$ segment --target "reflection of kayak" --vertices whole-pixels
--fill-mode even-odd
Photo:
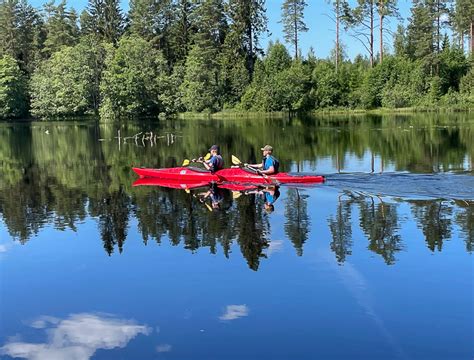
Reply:
[[[266,179],[262,176],[256,173],[239,168],[233,168],[220,170],[213,174],[211,172],[195,168],[187,167],[178,167],[174,168],[155,169],[139,168],[132,168],[140,177],[151,177],[165,179],[172,179],[178,181],[189,182],[187,181],[228,182],[253,183],[259,184],[266,183],[274,183],[278,184],[287,183],[320,183],[325,181],[324,176],[308,175],[304,175],[285,173],[281,172],[275,175],[271,175]]]
[[[133,184],[133,186],[158,186],[170,188],[181,189],[190,189],[208,186],[210,181],[188,181],[184,182],[180,180],[167,179],[163,179],[154,177],[145,177],[136,180]]]

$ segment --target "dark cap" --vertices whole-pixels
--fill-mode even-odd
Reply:
[[[260,149],[263,151],[273,151],[273,147],[269,145],[266,145]]]
[[[212,145],[209,150],[210,151],[216,150],[219,154],[220,151],[219,146],[217,145]]]

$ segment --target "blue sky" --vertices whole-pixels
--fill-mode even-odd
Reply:
[[[334,45],[335,26],[332,20],[327,16],[331,14],[331,7],[326,0],[307,0],[308,6],[305,12],[305,21],[309,29],[308,32],[301,34],[301,42],[300,47],[304,55],[308,52],[309,48],[312,46],[317,56],[323,58],[329,56],[330,52]],[[281,5],[284,0],[267,0],[267,9],[269,36],[263,36],[261,40],[261,45],[265,48],[270,40],[278,40],[283,41],[282,26],[279,22],[281,15]],[[364,47],[358,41],[351,37],[343,34],[342,40],[346,48],[347,55],[352,58],[359,53],[366,54]],[[401,17],[405,20],[410,16],[410,7],[413,0],[398,0]],[[68,5],[73,6],[76,10],[80,11],[87,5],[87,0],[68,0]],[[47,1],[44,0],[29,0],[34,7],[39,7]],[[390,19],[389,28],[395,30],[397,25],[398,19]],[[123,11],[128,11],[128,0],[121,2]],[[390,36],[388,36],[390,48],[393,43]],[[376,49],[378,49],[378,37],[376,37]],[[357,0],[348,0],[353,5]]]

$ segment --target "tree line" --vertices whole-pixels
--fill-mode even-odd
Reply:
[[[397,0],[329,0],[336,29],[335,46],[329,59],[318,58],[312,48],[306,55],[301,52],[300,35],[313,25],[304,18],[307,0],[284,0],[281,9],[281,21],[285,40],[290,50],[281,42],[270,43],[267,49],[262,49],[259,39],[268,31],[265,0],[130,0],[130,10],[126,14],[120,9],[118,0],[89,0],[88,6],[79,14],[63,0],[58,3],[52,0],[39,9],[32,6],[25,0],[1,0],[0,5],[0,118],[32,116],[41,118],[77,115],[99,114],[104,119],[127,117],[164,115],[182,112],[212,112],[231,109],[242,111],[307,111],[330,108],[386,108],[449,106],[469,107],[474,104],[473,36],[474,4],[471,0],[414,0],[407,26],[400,25],[393,35],[386,23],[400,18]],[[366,52],[351,59],[347,58],[339,35],[343,32],[361,43]],[[388,52],[389,42],[393,42],[393,52]]]

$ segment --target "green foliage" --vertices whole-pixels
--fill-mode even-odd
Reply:
[[[89,0],[87,9],[89,16],[88,20],[89,20],[88,24],[90,32],[97,35],[101,39],[115,44],[119,39],[123,31],[124,20],[120,8],[118,0]]]
[[[45,36],[43,23],[39,12],[24,0],[21,1],[15,0],[0,2],[0,56],[8,54],[17,60],[20,68],[29,74],[33,71],[35,64],[40,57],[40,50],[43,45]]]
[[[310,88],[310,67],[298,60],[292,61],[290,56],[284,46],[278,42],[269,46],[268,54],[262,62],[257,62],[253,81],[243,96],[241,104],[243,109],[257,111],[277,111],[286,110],[290,111],[301,110],[308,107],[309,101],[308,96]]]
[[[167,67],[161,52],[153,48],[151,43],[137,36],[124,36],[120,40],[116,49],[109,47],[100,87],[103,101],[100,107],[100,114],[103,119],[125,116],[135,116],[150,115],[162,112],[163,108],[159,99],[162,79],[167,77]]]
[[[346,0],[330,0],[339,25],[351,28],[354,36],[364,44],[370,56],[356,56],[352,61],[345,56],[343,43],[338,41],[328,59],[317,59],[312,49],[305,57],[298,51],[299,35],[307,29],[303,19],[307,0],[284,0],[282,6],[282,20],[286,39],[295,49],[295,62],[284,45],[270,43],[265,56],[258,42],[267,25],[265,0],[131,0],[128,16],[122,16],[118,0],[88,0],[88,7],[81,13],[78,28],[75,10],[66,8],[66,0],[50,1],[39,11],[23,0],[0,0],[0,57],[10,55],[15,61],[29,84],[22,109],[31,105],[30,114],[41,117],[50,116],[80,115],[100,112],[104,118],[177,113],[183,111],[215,111],[234,108],[256,111],[306,111],[329,108],[427,107],[448,106],[450,102],[460,109],[471,106],[472,67],[463,48],[472,19],[472,0],[455,0],[447,21],[447,0],[414,0],[406,30],[400,24],[394,37],[394,54],[380,54],[380,62],[374,61],[374,32],[378,26],[383,34],[387,17],[398,17],[397,0],[356,0],[352,9]],[[453,33],[453,45],[443,29],[449,25]]]
[[[34,73],[31,79],[31,113],[36,116],[42,117],[76,115],[80,115],[97,110],[99,101],[99,80],[102,69],[101,63],[103,63],[104,51],[103,47],[92,39],[87,37],[74,47],[65,47],[53,54],[51,58],[41,63]]]
[[[6,55],[0,58],[0,119],[24,116],[26,114],[27,106],[26,83],[25,79],[17,63],[14,58],[8,55]]]
[[[54,4],[54,0],[52,0],[44,5],[44,9],[47,15],[47,20],[45,25],[46,37],[44,44],[43,52],[49,56],[64,46],[73,46],[77,41],[79,30],[77,24],[77,16],[74,10],[66,11],[66,1],[62,0],[56,7]]]
[[[182,101],[188,111],[214,111],[219,109],[219,87],[218,80],[217,55],[210,40],[203,39],[200,43],[193,46],[186,61],[184,80],[180,88],[183,96]]]
[[[447,93],[449,89],[452,89],[458,91],[461,78],[466,74],[469,69],[469,63],[461,49],[455,46],[450,47],[448,44],[443,50],[440,55],[439,75],[441,79],[442,83],[442,90],[441,88],[443,94]]]

